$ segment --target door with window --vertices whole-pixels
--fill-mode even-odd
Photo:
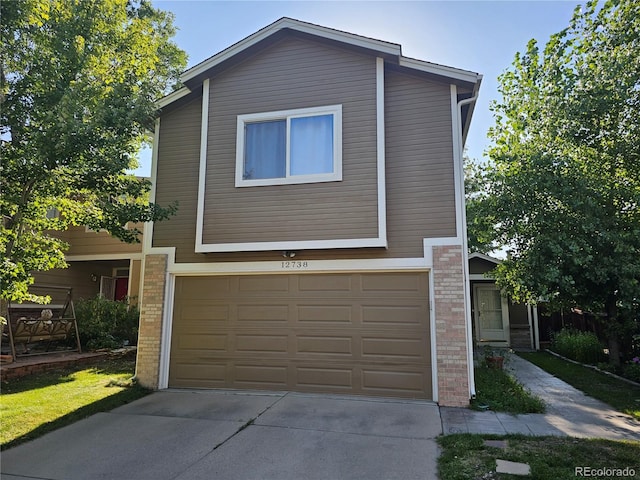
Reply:
[[[473,289],[474,297],[474,318],[477,331],[478,340],[483,343],[501,345],[509,342],[509,328],[508,305],[507,299],[501,295],[500,290],[493,284],[476,284]]]

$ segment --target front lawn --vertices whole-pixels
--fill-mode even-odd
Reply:
[[[537,352],[533,353],[519,353],[518,355],[536,365],[560,379],[589,395],[610,405],[615,409],[632,416],[640,421],[640,388],[589,368],[571,363],[544,352]]]
[[[603,480],[625,478],[640,479],[640,442],[625,442],[597,439],[579,439],[567,437],[535,437],[516,435],[502,436],[490,435],[456,434],[439,437],[438,442],[442,451],[438,460],[439,480],[472,480],[530,478],[541,480],[574,480],[583,476],[589,476]],[[531,468],[531,476],[523,477],[496,473],[496,459],[529,464]],[[489,439],[506,441],[506,448],[486,446],[483,442]],[[609,469],[602,475],[582,475],[589,470]],[[631,470],[635,472],[628,476]]]
[[[110,410],[116,407],[130,402],[147,394],[148,390],[131,384],[131,378],[134,374],[135,359],[119,359],[104,360],[95,366],[45,372],[3,382],[0,397],[0,449],[4,450],[96,413]]]
[[[492,411],[505,412],[514,414],[535,413],[543,413],[545,410],[544,402],[539,398],[528,391],[510,375],[505,370],[489,368],[484,364],[475,368],[476,397],[472,402],[471,406],[478,411],[487,407]]]

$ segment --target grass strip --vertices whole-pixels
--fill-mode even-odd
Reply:
[[[120,359],[103,360],[93,368],[84,366],[40,373],[3,382],[0,397],[0,449],[3,450],[36,438],[46,433],[70,424],[99,412],[104,412],[137,399],[149,393],[146,389],[131,383],[135,367],[135,359]]]
[[[438,460],[439,480],[475,480],[524,478],[505,474],[496,474],[496,459],[529,464],[531,468],[531,477],[540,480],[574,480],[582,476],[589,476],[604,480],[624,478],[640,479],[640,443],[595,439],[579,439],[568,437],[534,437],[518,435],[500,436],[496,435],[454,434],[437,438],[441,451],[441,455]],[[506,449],[486,446],[484,440],[506,440]],[[603,475],[580,475],[585,469],[602,470]],[[627,474],[634,470],[632,475],[620,475],[625,468]]]
[[[533,353],[518,353],[518,355],[590,396],[606,403],[615,409],[640,420],[640,388],[584,366],[571,363],[545,352],[535,352]]]
[[[534,413],[543,413],[545,410],[545,404],[540,398],[532,394],[527,390],[516,380],[502,369],[487,368],[486,366],[480,366],[475,369],[476,397],[471,403],[472,408],[479,410],[484,406],[488,406],[490,410],[515,414]]]

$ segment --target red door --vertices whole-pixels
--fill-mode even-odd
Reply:
[[[115,291],[115,300],[118,301],[124,300],[127,296],[128,292],[128,280],[127,276],[122,278],[116,278]]]

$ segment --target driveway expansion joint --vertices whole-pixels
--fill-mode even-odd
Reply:
[[[262,424],[254,424],[255,427],[263,427],[285,429],[305,431],[312,431],[326,433],[333,433],[343,435],[349,435],[367,437],[384,438],[397,439],[416,440],[420,441],[425,440],[433,440],[433,438],[427,437],[402,436],[400,435],[382,434],[366,433],[342,431],[317,428],[318,427],[310,428],[298,427],[294,426],[276,425],[266,424],[260,423]]]
[[[254,424],[256,420],[287,396],[290,394],[288,392],[283,395],[278,397],[276,401],[272,403],[267,406],[254,417],[250,419],[241,426],[237,431],[215,446],[209,453],[213,452],[233,438],[241,432],[250,426]]]

